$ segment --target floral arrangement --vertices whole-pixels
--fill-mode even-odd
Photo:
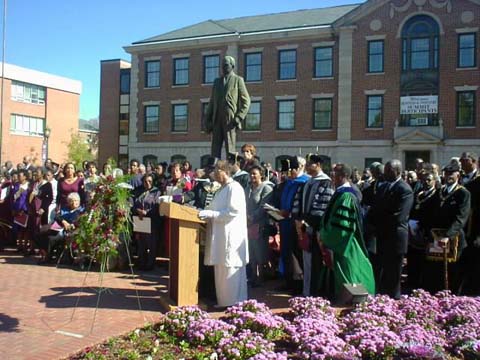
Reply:
[[[101,269],[102,273],[106,268],[109,257],[118,255],[118,247],[122,240],[126,241],[129,237],[131,219],[129,198],[130,194],[130,188],[121,177],[113,178],[111,175],[105,178],[100,178],[96,185],[96,189],[93,197],[88,205],[86,212],[79,217],[79,223],[78,230],[74,237],[74,242],[80,251],[100,261]]]
[[[190,180],[185,177],[181,177],[177,182],[175,186],[179,189],[183,190],[184,189],[186,188],[187,184],[188,181]]]

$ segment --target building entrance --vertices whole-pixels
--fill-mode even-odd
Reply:
[[[431,152],[428,150],[423,150],[421,151],[405,151],[405,169],[408,170],[415,170],[415,161],[417,158],[421,158],[424,162],[430,162],[430,158]]]

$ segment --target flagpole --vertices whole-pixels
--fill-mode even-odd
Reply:
[[[6,42],[6,28],[7,0],[3,0],[3,18],[2,41],[2,51],[1,74],[1,87],[0,110],[0,166],[3,162],[2,154],[3,146],[3,119],[4,97],[4,88],[5,68],[5,64]]]

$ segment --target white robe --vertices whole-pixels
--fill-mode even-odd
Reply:
[[[215,266],[215,282],[218,305],[229,306],[247,299],[247,282],[245,266],[248,262],[248,243],[247,226],[246,205],[244,191],[241,185],[233,179],[229,179],[226,184],[218,191],[208,209],[218,212],[218,216],[208,221],[204,264]],[[232,288],[237,290],[232,292]]]

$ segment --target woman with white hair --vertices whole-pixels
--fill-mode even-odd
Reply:
[[[39,263],[45,263],[51,261],[53,254],[53,250],[61,248],[65,241],[66,235],[74,231],[77,225],[76,222],[84,209],[81,205],[81,198],[79,194],[75,192],[69,193],[66,199],[68,206],[61,209],[59,214],[55,218],[55,220],[46,231],[41,232],[36,239],[37,244],[40,250],[41,259],[40,259]]]

